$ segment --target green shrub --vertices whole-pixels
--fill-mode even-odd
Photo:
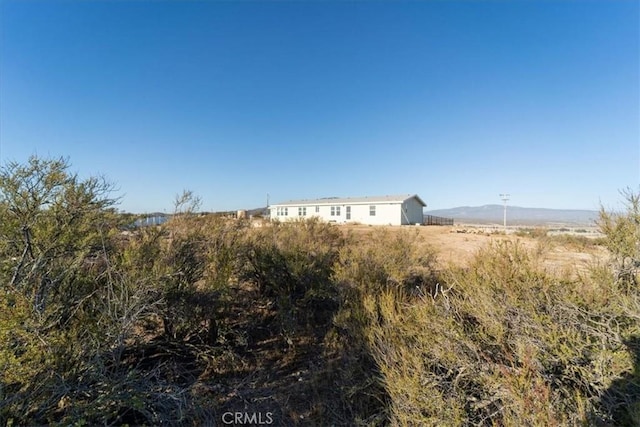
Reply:
[[[436,274],[436,258],[435,253],[431,247],[427,245],[418,230],[391,232],[386,229],[378,229],[365,235],[355,244],[347,245],[342,248],[335,272],[334,279],[348,286],[354,287],[367,293],[378,293],[386,289],[400,287],[412,292],[417,291],[424,291],[423,287],[429,288],[435,286]]]
[[[195,405],[185,392],[184,387],[162,371],[169,363],[157,365],[145,370],[138,365],[141,355],[131,356],[148,339],[139,332],[145,321],[167,312],[167,301],[177,287],[180,296],[184,288],[191,289],[210,267],[208,257],[214,253],[200,240],[198,232],[178,234],[172,243],[163,229],[145,230],[128,240],[122,237],[119,230],[130,218],[118,216],[111,207],[115,200],[108,197],[111,186],[99,177],[82,180],[68,172],[69,164],[64,160],[43,160],[33,156],[26,164],[10,163],[0,170],[0,268],[2,286],[0,290],[0,424],[48,425],[143,424],[175,423],[184,418],[185,407],[194,410]],[[219,278],[221,269],[217,264],[213,270]]]
[[[339,294],[331,277],[340,249],[346,243],[340,229],[315,219],[308,220],[282,223],[275,222],[266,227],[255,229],[245,242],[244,259],[244,269],[241,279],[254,281],[258,286],[262,294],[272,298],[275,303],[282,328],[286,332],[294,329],[299,325],[313,324],[330,321],[330,316],[337,307]]]
[[[385,425],[389,420],[390,410],[396,396],[388,386],[394,380],[385,376],[384,366],[377,357],[376,346],[369,341],[372,325],[381,317],[380,296],[390,292],[406,293],[408,301],[438,292],[437,272],[435,268],[436,257],[433,251],[415,230],[393,232],[383,229],[376,229],[342,247],[334,269],[333,280],[340,285],[342,303],[333,320],[345,351],[349,356],[343,369],[348,373],[348,384],[355,407],[364,408],[369,417],[363,424]],[[405,348],[397,348],[402,352]]]
[[[404,292],[391,289],[365,298],[364,306],[369,322],[366,331],[372,353],[380,369],[391,403],[392,423],[400,425],[456,425],[479,424],[512,425],[579,425],[610,417],[615,404],[600,405],[597,399],[609,389],[615,379],[634,369],[633,358],[623,344],[625,337],[638,336],[638,321],[633,312],[637,299],[621,298],[593,300],[587,306],[581,296],[581,283],[561,281],[540,269],[534,256],[517,244],[502,242],[480,252],[467,269],[452,268],[445,275],[446,286],[436,295],[418,300],[409,300]]]
[[[242,238],[248,223],[241,221],[228,221],[222,218],[210,216],[202,217],[189,213],[173,216],[169,222],[157,227],[146,227],[136,231],[123,248],[116,267],[135,275],[139,281],[147,283],[155,292],[158,304],[157,313],[161,318],[165,336],[176,341],[195,339],[213,344],[217,338],[217,313],[220,301],[227,296],[228,285],[240,268],[238,261],[240,255]]]
[[[622,192],[626,203],[626,212],[622,213],[607,212],[604,208],[601,209],[598,222],[601,232],[605,234],[604,244],[612,255],[612,260],[619,283],[626,287],[638,288],[638,276],[640,269],[640,193],[634,193],[630,188]]]

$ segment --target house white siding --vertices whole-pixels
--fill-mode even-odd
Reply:
[[[414,198],[410,198],[403,201],[402,206],[403,215],[402,216],[402,224],[406,225],[419,223],[422,224],[424,219],[423,212],[423,206],[418,199]]]
[[[398,196],[365,197],[355,198],[334,198],[294,201],[277,204],[270,206],[270,218],[282,221],[317,217],[324,221],[340,223],[358,223],[374,225],[392,225],[421,224],[423,220],[423,207],[427,205],[416,195],[402,195]]]

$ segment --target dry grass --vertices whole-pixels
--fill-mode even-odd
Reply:
[[[375,229],[385,229],[387,233],[392,234],[410,231],[419,235],[421,244],[427,245],[436,255],[438,269],[445,269],[451,266],[464,266],[472,262],[477,252],[494,243],[507,241],[516,242],[537,256],[543,267],[554,274],[561,276],[569,275],[576,280],[580,274],[588,273],[591,265],[604,262],[608,259],[609,253],[605,247],[602,238],[592,238],[568,235],[547,236],[547,230],[540,228],[533,229],[531,233],[517,233],[508,235],[497,233],[482,232],[483,228],[477,228],[478,232],[468,233],[458,233],[460,227],[442,226],[412,227],[386,227],[382,226]],[[347,235],[351,236],[357,240],[365,238],[373,231],[372,227],[359,225],[344,225],[338,227]]]
[[[369,319],[367,334],[374,358],[381,370],[391,403],[392,425],[580,425],[597,422],[612,422],[633,425],[639,421],[636,415],[619,415],[617,406],[600,399],[609,392],[617,379],[634,373],[636,350],[625,345],[640,334],[640,325],[637,318],[638,294],[626,295],[615,292],[613,282],[600,282],[597,274],[578,282],[567,282],[548,274],[541,268],[534,255],[518,244],[503,241],[479,252],[467,268],[453,268],[445,273],[446,284],[439,293],[418,298],[393,290],[366,296],[364,307]]]

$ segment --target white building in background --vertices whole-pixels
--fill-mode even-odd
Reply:
[[[375,197],[340,198],[326,198],[310,200],[298,200],[285,202],[269,206],[270,219],[283,221],[317,217],[327,222],[346,223],[357,223],[373,225],[400,225],[423,224],[423,208],[427,206],[418,195],[405,194],[403,195],[395,195]]]

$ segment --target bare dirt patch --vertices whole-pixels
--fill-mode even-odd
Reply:
[[[506,240],[519,243],[540,256],[540,260],[545,268],[554,273],[568,273],[572,275],[585,271],[594,263],[605,260],[609,254],[604,247],[597,245],[576,245],[569,242],[563,242],[559,239],[538,237],[523,237],[512,234],[506,234],[482,227],[436,226],[385,226],[391,232],[409,231],[418,233],[424,237],[426,243],[435,248],[441,268],[451,264],[464,267],[471,260],[480,249],[494,242]],[[346,233],[351,234],[355,237],[363,237],[373,230],[374,226],[358,225],[341,225]]]

